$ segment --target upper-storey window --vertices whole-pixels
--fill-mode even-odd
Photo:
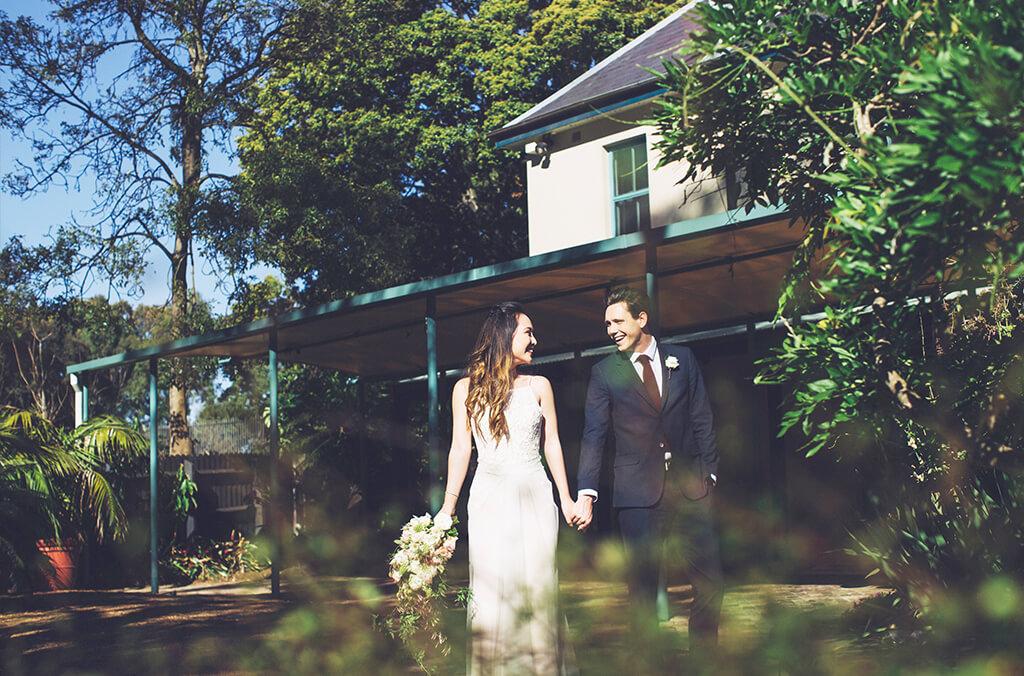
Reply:
[[[630,233],[650,228],[650,207],[646,139],[644,135],[607,147],[610,159],[612,182],[612,207],[614,235]]]

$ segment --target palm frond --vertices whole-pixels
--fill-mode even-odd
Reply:
[[[29,411],[3,407],[0,411],[0,467],[10,464],[29,463],[37,463],[45,473],[55,476],[70,476],[78,470],[80,462],[61,430],[43,417]]]
[[[135,457],[146,454],[148,447],[148,441],[139,431],[121,419],[111,416],[100,416],[86,422],[71,433],[71,439],[75,446],[81,449],[91,458],[102,464],[127,457]]]
[[[127,519],[120,501],[106,477],[102,473],[92,470],[87,470],[82,473],[81,482],[81,497],[83,512],[94,515],[94,527],[97,538],[102,541],[109,535],[115,540],[123,539],[127,531]]]

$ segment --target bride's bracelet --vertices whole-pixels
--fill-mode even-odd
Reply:
[[[446,495],[449,495],[458,499],[459,495],[456,493],[451,492],[449,491],[445,491]]]

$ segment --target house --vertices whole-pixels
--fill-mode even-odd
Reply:
[[[526,161],[530,256],[726,211],[733,206],[728,178],[707,175],[681,183],[689,167],[677,161],[661,167],[657,128],[651,124],[657,99],[663,92],[656,73],[663,72],[662,60],[673,56],[690,33],[698,29],[695,8],[698,3],[692,2],[676,11],[558,91],[490,135],[499,148],[523,149]]]

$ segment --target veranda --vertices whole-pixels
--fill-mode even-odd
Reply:
[[[71,365],[66,369],[76,393],[76,422],[88,418],[88,373],[145,361],[149,370],[149,493],[150,589],[159,592],[157,502],[159,398],[157,376],[161,359],[206,356],[242,359],[267,359],[269,374],[270,509],[267,518],[272,540],[280,545],[284,531],[281,516],[283,501],[277,469],[281,451],[278,406],[278,366],[281,361],[334,368],[361,382],[423,379],[426,386],[430,505],[435,510],[440,502],[443,460],[440,393],[443,379],[458,374],[489,305],[511,299],[524,303],[542,336],[535,364],[542,373],[546,364],[597,356],[610,351],[601,321],[604,295],[613,284],[629,283],[644,288],[653,301],[655,334],[672,343],[712,342],[747,336],[746,369],[757,356],[755,333],[775,329],[774,317],[780,287],[803,231],[783,210],[765,208],[752,211],[733,210],[579,246],[368,293],[197,336]],[[733,464],[764,469],[771,491],[779,490],[778,444],[765,422],[772,414],[766,400],[753,413],[758,440],[740,445]],[[280,593],[280,556],[272,557],[271,592]]]

